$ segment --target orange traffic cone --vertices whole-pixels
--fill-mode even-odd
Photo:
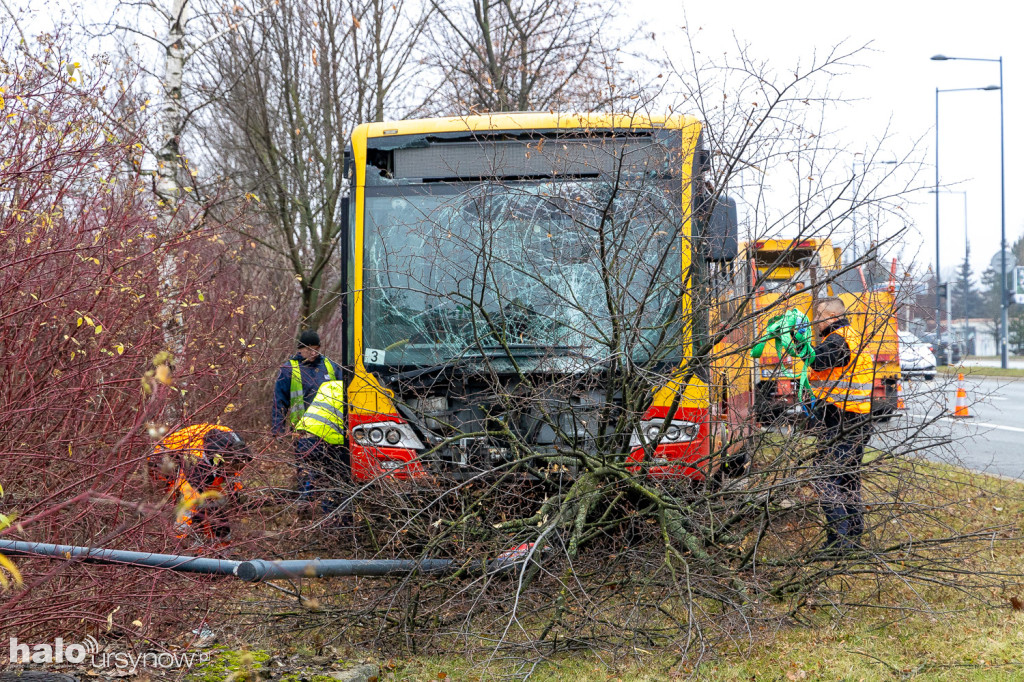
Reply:
[[[963,386],[964,378],[963,373],[958,373],[958,382],[955,407],[953,417],[960,418],[967,418],[971,417],[968,409],[966,392]]]
[[[898,381],[897,384],[897,410],[905,410],[906,408],[904,397],[903,395],[902,382]]]

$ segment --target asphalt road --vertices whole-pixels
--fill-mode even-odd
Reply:
[[[1024,479],[1024,380],[967,376],[964,383],[970,419],[952,418],[956,397],[956,379],[940,376],[935,381],[906,381],[904,388],[907,408],[903,416],[879,427],[874,443],[896,452],[923,455],[927,458],[1013,478]]]

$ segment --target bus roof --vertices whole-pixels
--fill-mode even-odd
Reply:
[[[624,114],[590,113],[506,112],[475,116],[417,119],[363,124],[356,129],[365,128],[367,137],[371,138],[400,135],[458,132],[481,132],[491,130],[593,129],[646,129],[657,128],[680,129],[692,125],[700,125],[698,118],[683,115],[661,116],[651,116]]]

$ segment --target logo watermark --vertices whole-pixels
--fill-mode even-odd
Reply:
[[[81,643],[66,643],[64,639],[59,637],[52,642],[32,645],[18,641],[17,637],[11,637],[9,641],[9,660],[11,664],[20,663],[55,664],[87,664],[99,669],[113,669],[135,673],[141,668],[166,669],[190,668],[210,661],[209,652],[118,652],[102,651],[96,639],[91,636],[86,636]]]

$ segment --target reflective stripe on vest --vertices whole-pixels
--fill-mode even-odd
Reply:
[[[183,476],[179,476],[177,488],[181,496],[178,504],[175,525],[175,529],[178,538],[184,538],[189,531],[192,525],[196,506],[199,504],[199,493],[185,480]]]
[[[344,416],[344,386],[342,381],[333,380],[324,382],[320,387],[314,400],[296,425],[296,430],[308,433],[318,437],[330,444],[339,445],[345,443],[346,424]]]
[[[300,364],[299,360],[293,359],[289,361],[292,367],[290,389],[290,403],[288,413],[288,417],[293,426],[296,426],[303,415],[305,408]],[[336,380],[336,374],[331,362],[324,357],[325,370],[330,381]]]
[[[808,376],[814,394],[817,399],[824,400],[846,411],[861,414],[870,414],[874,377],[874,365],[868,352],[858,352],[861,348],[860,336],[852,326],[846,326],[831,332],[841,336],[850,348],[851,358],[844,367],[825,370],[811,371]]]

